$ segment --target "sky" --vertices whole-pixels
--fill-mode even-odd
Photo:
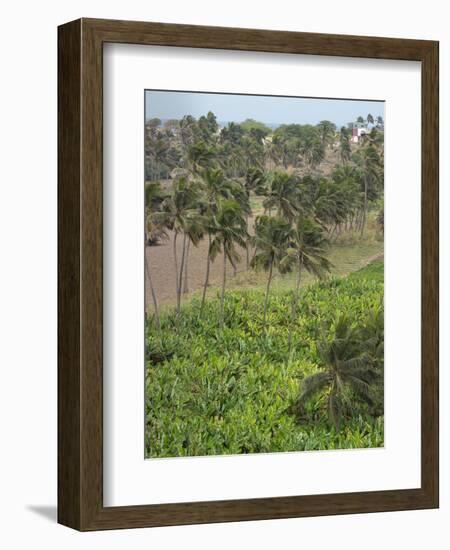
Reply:
[[[267,124],[287,124],[291,123],[306,124],[316,124],[322,120],[329,120],[333,122],[339,127],[356,120],[359,115],[365,117],[370,113],[375,118],[380,115],[384,118],[384,101],[374,101],[310,98],[224,94],[194,92],[160,91],[147,90],[145,94],[145,107],[146,119],[157,117],[161,119],[180,119],[185,115],[189,114],[197,118],[211,111],[215,114],[219,122],[241,122],[248,118],[254,119]]]

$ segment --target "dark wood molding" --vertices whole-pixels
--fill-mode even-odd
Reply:
[[[81,247],[80,230],[80,217],[81,151],[80,146],[81,124],[81,20],[59,28],[58,37],[58,522],[78,528],[81,527],[80,511],[82,507],[79,478],[81,445],[79,437],[82,411],[80,400],[80,376],[81,372],[80,357],[80,251]]]
[[[204,523],[432,508],[438,506],[438,148],[438,43],[431,41],[319,34],[90,19],[81,19],[61,26],[58,30],[58,384],[58,522],[82,531],[90,530]],[[102,293],[102,160],[102,74],[103,46],[105,42],[352,57],[419,61],[422,65],[422,483],[420,489],[171,504],[119,507],[103,507],[103,488]]]

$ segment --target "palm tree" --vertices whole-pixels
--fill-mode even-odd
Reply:
[[[267,191],[267,197],[263,203],[264,209],[270,212],[273,207],[279,217],[284,217],[291,222],[297,214],[299,209],[298,192],[298,178],[293,174],[286,171],[276,170],[268,174],[269,184]]]
[[[376,217],[376,222],[381,232],[384,234],[384,203],[382,203]]]
[[[203,312],[206,297],[206,293],[209,282],[211,258],[211,247],[212,237],[215,227],[213,218],[217,212],[219,202],[223,199],[229,199],[233,200],[237,191],[236,184],[226,177],[222,169],[218,168],[207,168],[199,171],[198,180],[201,192],[201,200],[198,205],[204,226],[204,231],[208,238],[208,249],[206,263],[206,270],[200,312],[200,316]]]
[[[217,118],[213,112],[209,111],[206,116],[201,116],[198,121],[197,125],[202,137],[207,143],[211,143],[215,141],[218,128]]]
[[[290,238],[288,247],[285,255],[281,260],[279,268],[281,272],[289,272],[296,268],[297,272],[295,289],[293,294],[292,307],[292,321],[289,333],[289,348],[291,347],[292,337],[292,323],[295,321],[297,313],[302,271],[304,270],[316,277],[322,278],[329,272],[332,265],[325,255],[328,242],[322,227],[308,217],[299,216],[290,233]]]
[[[156,213],[162,203],[167,197],[163,191],[160,182],[145,182],[145,268],[154,307],[155,320],[158,330],[161,330],[159,315],[158,303],[152,280],[149,264],[150,258],[146,247],[156,244],[162,239],[167,239],[168,237],[165,224],[158,220],[158,216]]]
[[[204,225],[202,217],[196,209],[192,208],[185,212],[183,223],[183,238],[182,253],[178,286],[181,304],[181,293],[188,293],[188,255],[191,242],[196,247],[204,235]],[[183,282],[183,273],[184,275],[184,285]]]
[[[247,171],[244,183],[245,193],[246,191],[247,199],[248,213],[246,213],[246,217],[247,233],[248,231],[248,220],[251,215],[252,217],[252,212],[250,204],[250,195],[252,191],[258,194],[265,194],[266,190],[265,186],[266,180],[266,174],[262,169],[258,168],[250,167]],[[246,267],[248,271],[250,264],[249,250],[250,242],[250,238],[248,238],[246,244]]]
[[[378,153],[379,153],[381,159],[383,158],[384,152],[384,134],[383,130],[381,130],[376,126],[374,126],[371,131],[368,137],[372,145],[376,148]]]
[[[352,402],[361,401],[372,405],[372,383],[374,378],[373,361],[361,342],[359,332],[345,315],[340,315],[336,320],[331,334],[323,337],[317,344],[317,349],[320,366],[320,371],[305,378],[302,383],[300,394],[294,406],[299,411],[311,398],[321,392],[327,395],[327,405],[329,418],[337,430],[340,426],[342,415],[352,409]]]
[[[252,260],[252,266],[258,269],[261,268],[268,272],[264,306],[264,328],[266,326],[267,313],[270,289],[273,275],[273,269],[278,267],[285,256],[291,230],[291,223],[279,217],[261,216],[257,218],[255,226],[255,235],[253,239],[256,251],[254,258]]]
[[[353,228],[353,222],[354,218],[361,206],[360,182],[361,178],[360,172],[358,168],[350,163],[336,167],[332,173],[332,180],[334,184],[334,189],[335,217],[335,223],[341,224],[346,222],[347,228]]]
[[[282,149],[277,140],[272,138],[272,140],[266,139],[266,151],[267,157],[269,161],[269,166],[272,170],[278,165],[282,163]]]
[[[168,196],[162,189],[160,182],[156,181],[147,181],[145,184],[145,215],[146,237],[146,244],[151,245],[155,245],[162,239],[167,238],[167,234],[165,229],[164,224],[159,223],[155,215],[162,203]]]
[[[323,143],[321,138],[317,134],[308,134],[304,140],[301,146],[300,151],[306,163],[311,169],[316,167],[322,162],[325,157],[325,143]]]
[[[177,314],[180,314],[181,298],[181,285],[185,254],[185,250],[187,238],[195,239],[193,230],[194,220],[198,216],[197,205],[199,193],[198,185],[186,176],[182,176],[174,182],[172,196],[165,199],[161,205],[160,211],[155,214],[157,222],[164,225],[167,229],[173,231],[173,247],[174,267],[176,287],[176,306]],[[177,239],[179,234],[184,234],[182,252],[181,268],[179,270],[177,248]]]
[[[374,120],[373,116],[369,113],[367,116],[367,124],[374,124]]]
[[[180,139],[185,150],[191,145],[192,145],[195,139],[196,129],[196,122],[195,118],[190,115],[186,115],[181,119],[179,124],[180,126]]]
[[[245,247],[248,249],[248,218],[251,213],[250,202],[249,197],[249,193],[246,188],[245,183],[241,183],[241,181],[235,180],[229,180],[228,184],[230,192],[232,197],[239,205],[241,209],[242,213],[245,217],[245,222],[247,235],[247,239]],[[237,272],[237,267],[236,263],[233,267],[233,275],[236,276]],[[247,254],[248,257],[248,251]]]
[[[159,315],[159,310],[158,303],[152,280],[150,268],[149,263],[149,259],[147,253],[145,255],[145,267],[147,279],[148,281],[154,307],[154,311],[155,323],[160,333],[161,331],[161,327]]]
[[[222,288],[220,306],[220,327],[223,327],[224,319],[224,307],[226,280],[227,259],[233,267],[241,259],[236,249],[236,244],[244,248],[247,236],[246,221],[240,204],[233,199],[221,199],[217,206],[217,211],[213,216],[208,231],[213,237],[209,250],[211,260],[213,261],[221,251],[223,255],[223,265]]]
[[[355,190],[350,187],[342,184],[342,182],[323,177],[318,180],[313,198],[312,217],[320,226],[328,231],[331,238],[338,227],[345,221],[349,214]]]
[[[354,160],[361,172],[362,176],[364,197],[361,222],[361,238],[363,235],[367,217],[368,199],[369,191],[373,191],[375,184],[381,180],[382,172],[382,167],[379,155],[375,146],[369,142],[358,151],[354,156]]]
[[[340,131],[339,138],[339,146],[340,156],[342,164],[347,163],[350,159],[351,153],[350,138],[350,134],[347,128],[343,126]]]
[[[169,142],[159,130],[156,134],[152,129],[147,132],[145,143],[145,155],[146,163],[149,163],[150,179],[155,180],[160,179],[163,173],[167,168],[168,153],[170,145]]]
[[[370,407],[370,413],[375,416],[381,416],[384,412],[384,311],[382,299],[381,302],[370,309],[360,329],[360,339],[364,344],[364,348],[369,355],[372,361],[373,368],[371,372],[371,380],[373,389],[372,394],[373,403]]]
[[[204,141],[198,141],[187,148],[187,162],[191,173],[198,174],[203,169],[211,168],[216,162],[216,149]]]
[[[317,126],[320,136],[323,145],[326,146],[331,144],[335,135],[336,131],[336,125],[328,120],[322,120]]]
[[[241,145],[244,156],[245,163],[247,171],[253,168],[261,170],[264,168],[265,153],[262,139],[256,130],[253,130],[249,135],[245,135],[242,141],[242,145]]]
[[[155,220],[155,213],[150,206],[146,206],[145,224],[146,228],[145,247],[145,268],[154,307],[155,320],[158,329],[161,330],[159,315],[158,303],[152,280],[149,264],[149,251],[146,250],[149,243],[153,243],[157,240],[168,237],[164,226]]]

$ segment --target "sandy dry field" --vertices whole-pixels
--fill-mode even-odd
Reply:
[[[146,246],[147,261],[149,266],[153,284],[158,300],[158,304],[162,306],[175,303],[176,298],[175,287],[175,274],[173,254],[173,233],[169,234],[169,239],[156,246]],[[197,247],[191,245],[189,249],[188,266],[188,293],[202,289],[205,280],[208,244],[208,239],[203,239]],[[223,269],[223,256],[219,255],[211,264],[210,273],[210,285],[215,286],[221,285]],[[246,267],[246,250],[238,248],[241,260],[237,268],[238,272],[244,271]],[[147,277],[146,279],[146,293],[147,311],[153,311],[153,305]],[[180,266],[182,250],[182,236],[177,236],[178,265]],[[234,275],[232,266],[228,262],[227,277],[232,278]]]

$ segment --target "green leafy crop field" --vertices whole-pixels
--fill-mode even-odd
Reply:
[[[305,378],[325,368],[318,352],[318,341],[334,333],[338,317],[344,315],[352,327],[365,330],[373,324],[373,319],[383,314],[383,261],[374,261],[366,267],[345,277],[333,277],[302,289],[295,319],[291,315],[292,289],[276,287],[270,295],[266,326],[263,322],[264,289],[231,290],[226,293],[223,328],[219,328],[220,299],[218,295],[206,301],[204,314],[199,316],[200,298],[195,296],[182,307],[182,315],[176,316],[175,311],[165,310],[160,317],[161,331],[157,330],[153,319],[149,316],[146,323],[146,424],[145,441],[146,457],[168,457],[378,447],[383,445],[384,425],[381,388],[370,404],[353,400],[352,410],[344,412],[342,424],[338,430],[329,419],[329,390],[322,390],[316,399],[299,408],[295,405]]]

